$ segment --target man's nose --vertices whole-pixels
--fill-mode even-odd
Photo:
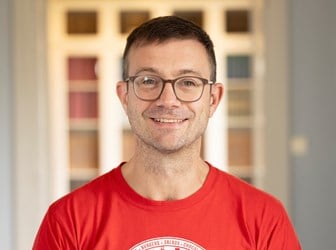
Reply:
[[[175,106],[180,104],[180,102],[175,94],[174,88],[173,87],[173,83],[169,82],[166,82],[164,86],[160,96],[158,100],[157,99],[158,105]]]

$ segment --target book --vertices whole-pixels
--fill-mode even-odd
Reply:
[[[69,95],[69,115],[70,119],[87,118],[97,118],[98,116],[98,93],[96,92],[70,92]]]
[[[99,150],[98,131],[69,131],[69,159],[71,168],[94,168],[98,169],[99,165]]]
[[[233,129],[229,129],[228,134],[228,160],[229,166],[251,166],[252,164],[252,140],[251,129],[246,129],[237,128]]]
[[[98,62],[96,57],[69,57],[68,60],[68,80],[72,81],[85,80],[97,80],[98,78]]]

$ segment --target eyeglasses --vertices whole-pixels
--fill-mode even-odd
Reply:
[[[205,84],[213,84],[213,82],[203,78],[192,76],[185,76],[174,79],[164,79],[158,76],[150,75],[141,75],[139,76],[132,76],[127,79],[126,78],[126,82],[132,82],[135,95],[140,99],[146,101],[154,101],[159,99],[165,87],[166,83],[172,83],[173,90],[177,99],[184,102],[194,102],[199,100],[203,93]]]

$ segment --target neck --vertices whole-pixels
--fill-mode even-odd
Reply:
[[[204,183],[209,170],[208,165],[201,159],[199,154],[200,150],[200,142],[198,146],[186,151],[182,150],[172,153],[164,153],[151,150],[147,152],[148,148],[138,148],[130,161],[123,165],[122,172],[125,179],[128,183],[136,192],[145,197],[154,200],[174,200],[186,198],[198,190]]]

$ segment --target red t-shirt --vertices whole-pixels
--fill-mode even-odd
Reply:
[[[155,201],[144,198],[135,192],[126,182],[121,173],[121,166],[115,169],[60,199],[51,205],[42,223],[34,243],[33,249],[37,250],[58,249],[130,249],[138,250],[154,249],[186,249],[191,250],[208,249],[212,250],[235,249],[301,249],[296,235],[284,209],[278,200],[240,180],[211,166],[205,183],[196,193],[182,200],[168,201]]]

